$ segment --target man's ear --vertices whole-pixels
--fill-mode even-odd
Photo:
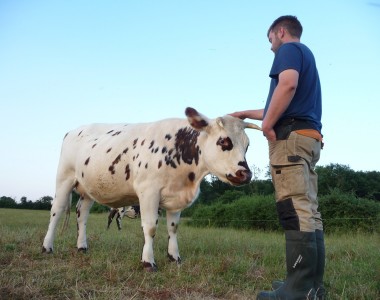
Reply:
[[[284,37],[286,33],[286,28],[282,27],[280,27],[278,31],[279,35],[280,38],[284,38]]]

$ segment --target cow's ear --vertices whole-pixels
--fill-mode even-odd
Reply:
[[[185,113],[191,126],[195,129],[198,130],[203,130],[209,125],[209,121],[207,117],[204,116],[194,109],[195,108],[188,107],[187,109],[186,107]]]

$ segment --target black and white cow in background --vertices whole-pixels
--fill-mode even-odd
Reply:
[[[108,230],[114,218],[116,217],[116,223],[119,231],[120,229],[121,231],[121,221],[124,216],[126,216],[129,218],[134,219],[139,217],[140,215],[140,208],[137,204],[132,206],[116,208],[111,208],[111,209],[108,216],[108,221],[107,228]]]
[[[140,209],[139,205],[135,205],[131,206],[118,208],[111,208],[111,209],[108,216],[108,222],[107,229],[109,229],[110,225],[115,217],[116,215],[116,223],[119,231],[120,229],[121,231],[121,221],[125,215],[126,216],[132,219],[139,218],[140,216]],[[162,214],[162,210],[160,207],[158,210],[158,215],[161,216]]]
[[[74,189],[80,196],[77,206],[78,237],[77,242],[78,251],[86,251],[88,247],[86,236],[86,225],[90,209],[94,201],[115,208],[133,205],[140,205],[142,227],[145,241],[140,262],[148,272],[157,270],[153,250],[153,242],[158,222],[158,207],[166,210],[168,236],[168,256],[171,261],[181,262],[177,240],[177,232],[181,211],[192,204],[198,195],[201,180],[208,174],[214,174],[222,181],[237,186],[249,183],[252,175],[245,158],[249,140],[243,129],[247,128],[260,129],[257,125],[246,122],[228,115],[214,119],[209,119],[192,108],[187,108],[185,112],[187,119],[165,119],[157,122],[136,124],[93,124],[76,129],[66,134],[63,142],[56,180],[56,195],[52,205],[48,230],[43,243],[42,252],[52,252],[55,230],[62,213],[70,211],[70,194]]]

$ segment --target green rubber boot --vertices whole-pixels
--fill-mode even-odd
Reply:
[[[318,259],[317,260],[316,274],[314,280],[314,287],[316,291],[316,299],[319,300],[325,300],[326,298],[326,292],[324,287],[323,282],[325,263],[325,251],[324,236],[324,232],[321,230],[316,230],[316,235],[317,255]]]
[[[296,300],[314,299],[315,295],[314,284],[314,280],[316,269],[317,253],[316,236],[316,232],[304,232],[293,230],[285,230],[286,248],[286,258],[287,276],[285,282],[277,289],[273,291],[261,291],[257,296],[257,300],[278,300],[282,299],[291,300],[289,299]]]
[[[323,284],[323,280],[325,263],[325,253],[324,236],[324,232],[321,230],[316,230],[316,234],[317,256],[317,267],[315,276],[314,281],[314,288],[316,292],[316,300],[326,300],[326,292]],[[284,281],[282,280],[274,280],[272,283],[272,290],[276,290],[281,287],[284,283]]]

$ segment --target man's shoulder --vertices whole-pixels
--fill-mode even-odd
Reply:
[[[311,51],[309,47],[304,44],[300,42],[289,42],[282,44],[279,50],[293,50],[297,49],[303,51],[308,50],[306,51]]]

